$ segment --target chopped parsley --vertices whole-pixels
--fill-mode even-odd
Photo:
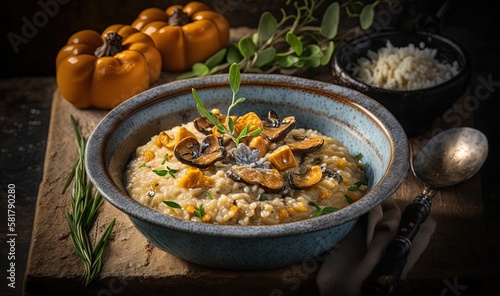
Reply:
[[[172,208],[182,209],[181,208],[181,206],[177,203],[173,201],[163,201],[163,203],[164,203],[168,206]]]
[[[205,211],[203,207],[203,204],[200,204],[199,208],[194,211],[194,215],[200,219],[202,222],[203,220],[203,216],[205,215]]]
[[[315,217],[330,213],[338,210],[338,208],[334,207],[321,207],[314,202],[309,202],[309,206],[310,205],[316,208],[316,212],[313,215],[313,217]]]
[[[178,171],[177,169],[173,169],[168,166],[166,166],[166,170],[151,170],[159,176],[166,176],[167,174],[175,178],[175,173],[179,172]]]

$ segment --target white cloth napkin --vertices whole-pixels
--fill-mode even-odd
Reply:
[[[361,296],[361,285],[382,257],[389,242],[396,235],[402,211],[393,200],[388,199],[361,218],[346,238],[330,253],[318,272],[317,283],[321,295],[350,296]],[[433,233],[436,225],[435,220],[429,217],[421,226],[412,244],[412,248],[405,267],[400,278],[404,279],[426,248]]]

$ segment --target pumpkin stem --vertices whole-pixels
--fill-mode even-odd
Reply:
[[[104,43],[99,47],[95,50],[94,54],[96,57],[113,56],[123,50],[122,43],[122,37],[117,33],[112,31],[108,33],[104,39]]]
[[[173,11],[172,15],[170,15],[168,21],[168,25],[173,26],[183,26],[189,23],[190,21],[188,15],[182,11],[183,10],[179,8],[175,8]]]

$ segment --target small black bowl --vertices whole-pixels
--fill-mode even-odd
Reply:
[[[454,41],[434,33],[424,32],[410,32],[384,31],[354,38],[341,45],[337,48],[332,61],[332,73],[334,78],[333,82],[359,91],[375,99],[389,110],[400,122],[408,136],[415,136],[428,130],[434,121],[453,105],[464,94],[470,83],[470,60],[464,49]],[[451,79],[436,86],[415,90],[391,90],[372,86],[357,80],[347,68],[348,64],[356,62],[359,57],[367,57],[368,50],[375,51],[386,46],[388,40],[396,47],[405,47],[413,43],[417,48],[422,41],[426,48],[437,49],[436,59],[450,64],[457,60],[459,67],[459,73]]]

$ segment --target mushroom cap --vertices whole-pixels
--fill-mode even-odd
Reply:
[[[288,146],[289,146],[293,153],[305,154],[314,152],[320,149],[324,143],[324,139],[320,138],[314,138],[302,137],[300,138],[292,136],[291,139],[294,139],[291,141],[286,141]]]
[[[262,130],[261,135],[265,137],[272,142],[277,142],[283,140],[288,134],[290,132],[294,129],[296,124],[296,120],[294,116],[290,116],[285,118],[281,121],[277,115],[274,111],[269,111],[267,119],[263,122],[263,126]]]
[[[217,161],[225,158],[227,154],[225,147],[221,146],[217,137],[213,135],[208,135],[200,144],[195,137],[187,137],[180,141],[174,148],[174,155],[181,163],[199,168],[206,168]]]
[[[264,168],[256,167],[248,165],[243,165],[241,166],[233,166],[230,170],[229,176],[236,181],[242,181],[248,184],[253,185],[258,184],[266,190],[272,192],[277,192],[281,191],[284,186],[284,182],[282,177],[279,171],[273,168]]]
[[[288,180],[291,186],[296,189],[304,189],[314,185],[319,182],[322,178],[322,170],[320,166],[315,165],[310,167],[305,173],[301,174],[290,172],[288,176]]]

